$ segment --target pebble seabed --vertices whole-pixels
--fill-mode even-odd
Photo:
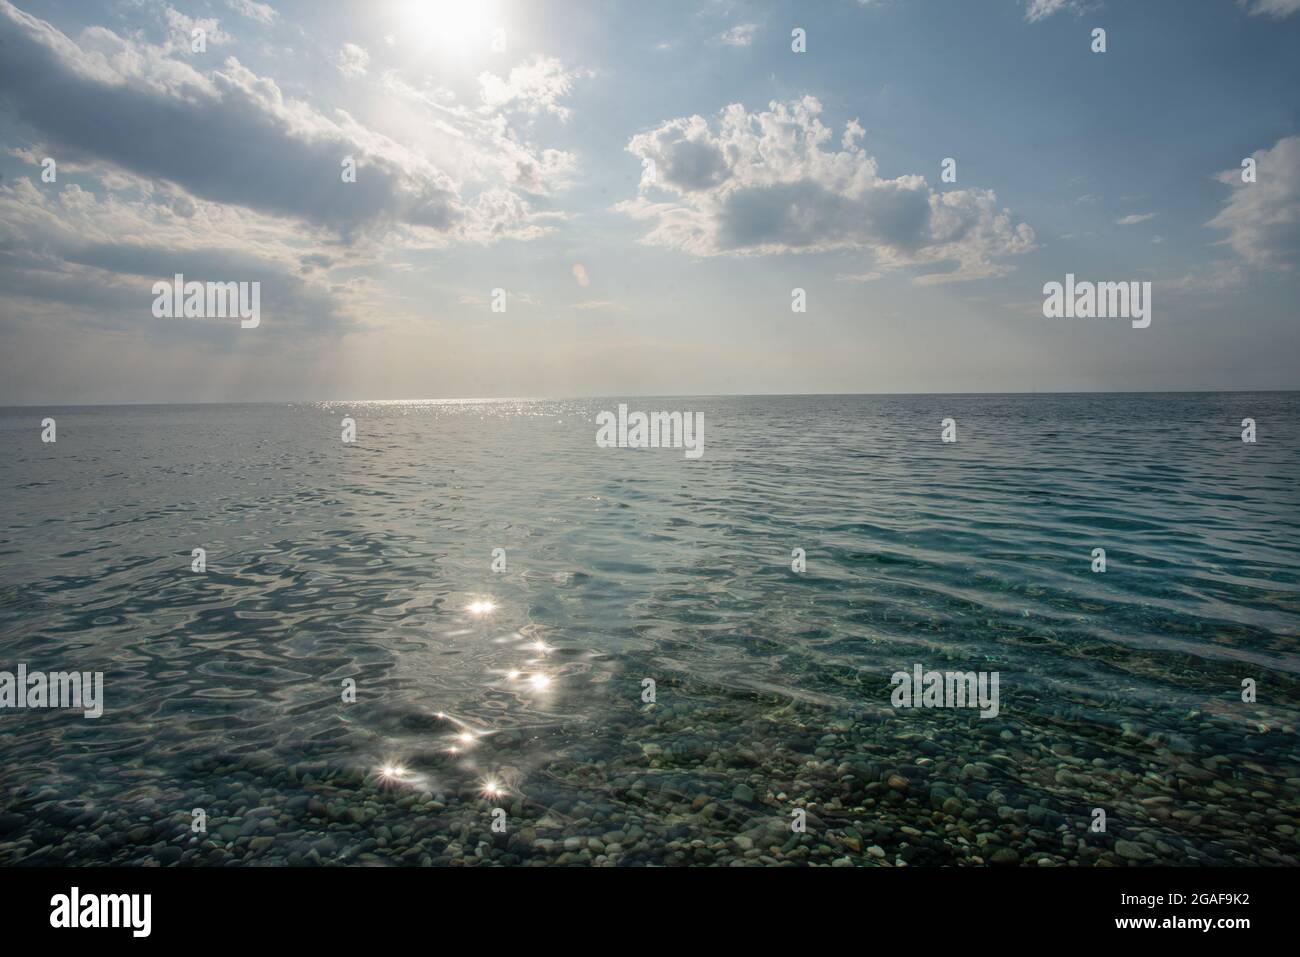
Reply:
[[[638,705],[610,715],[598,730],[575,728],[566,756],[539,761],[536,746],[562,729],[504,731],[482,737],[475,766],[498,768],[504,791],[490,798],[460,760],[442,751],[411,754],[401,781],[336,760],[281,762],[260,754],[195,758],[170,785],[152,780],[119,802],[69,800],[48,787],[6,788],[0,820],[0,863],[26,865],[240,866],[245,865],[590,866],[1004,866],[1295,865],[1300,859],[1296,830],[1300,778],[1294,728],[1267,722],[1267,709],[1254,708],[1252,725],[1230,712],[1184,714],[1175,733],[1119,713],[1112,724],[1081,720],[1067,708],[1039,713],[1032,728],[1006,713],[987,720],[970,711],[881,712],[828,718],[823,706],[762,695],[733,695],[723,703],[685,682],[660,688],[675,704]],[[408,732],[433,737],[448,730],[445,718],[407,716]],[[1106,833],[1090,830],[1095,806],[1107,811]],[[207,832],[192,831],[192,808],[205,809]],[[495,808],[506,811],[504,834],[492,829]],[[805,809],[805,831],[791,830],[796,808]],[[601,760],[583,760],[583,736]]]

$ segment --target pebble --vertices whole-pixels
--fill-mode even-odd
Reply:
[[[1148,854],[1139,844],[1126,840],[1121,839],[1115,841],[1114,850],[1119,856],[1129,860],[1143,860],[1147,858]]]

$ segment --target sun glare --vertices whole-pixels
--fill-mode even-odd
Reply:
[[[423,46],[435,46],[447,52],[470,52],[469,47],[481,44],[486,47],[493,22],[486,4],[469,0],[410,0],[402,6],[398,20],[401,31],[412,40]]]

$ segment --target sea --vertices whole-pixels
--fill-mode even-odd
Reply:
[[[0,863],[29,865],[902,866],[1294,865],[1300,862],[1300,393],[698,396],[0,408]],[[702,417],[702,456],[674,448],[601,447],[596,418],[619,407]],[[76,672],[102,675],[102,709],[36,706],[16,676]],[[997,676],[996,709],[941,694],[899,700],[900,676]]]

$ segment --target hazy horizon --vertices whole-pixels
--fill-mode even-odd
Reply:
[[[124,402],[12,404],[0,406],[5,409],[23,409],[140,406],[325,404],[359,403],[390,404],[582,401],[596,399],[618,399],[622,401],[657,398],[688,398],[711,399],[835,397],[1008,396],[1032,395],[1053,396],[1076,395],[1183,395],[1210,394],[1283,394],[1300,392],[1300,389],[1116,390],[1082,391],[1036,390],[973,392],[817,392],[791,393],[639,393],[532,396],[432,396],[388,398],[334,397],[308,397],[254,400],[222,400],[187,402]]]

